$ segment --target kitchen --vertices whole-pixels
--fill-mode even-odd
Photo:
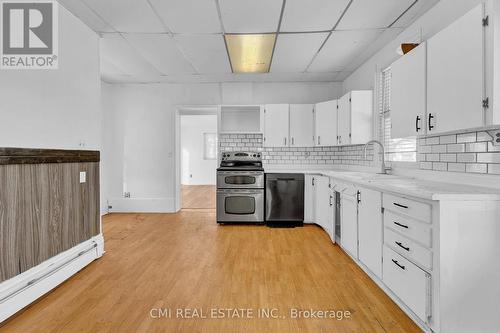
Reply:
[[[33,331],[176,331],[215,331],[498,332],[500,228],[500,98],[500,5],[494,0],[376,0],[311,1],[177,0],[81,0],[39,1],[52,4],[53,43],[31,26],[32,40],[51,45],[56,68],[5,68],[1,69],[0,180],[0,332]],[[183,207],[182,120],[188,110],[193,114],[217,117],[217,158],[217,183],[193,210]],[[2,12],[12,21],[23,7],[14,1],[2,0]],[[15,42],[3,44],[2,57]],[[202,205],[216,201],[216,209]]]

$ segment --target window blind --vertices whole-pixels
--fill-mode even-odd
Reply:
[[[400,138],[393,139],[391,136],[391,130],[392,126],[391,119],[391,107],[390,103],[391,97],[391,69],[387,68],[381,72],[380,78],[379,97],[379,137],[384,144],[386,153],[386,160],[393,161],[416,162],[416,153],[417,149],[416,141],[416,137]]]

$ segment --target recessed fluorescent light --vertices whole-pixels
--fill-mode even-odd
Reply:
[[[276,34],[250,34],[246,35],[238,34],[226,34],[225,37],[229,55],[232,65],[233,73],[265,73],[269,72],[274,44],[276,38]]]

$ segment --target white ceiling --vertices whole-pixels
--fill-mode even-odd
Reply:
[[[109,82],[210,82],[233,81],[341,81],[398,33],[440,0],[232,0],[58,0],[61,4],[101,35],[101,69],[103,79]],[[224,33],[278,33],[270,73],[260,74],[233,74],[224,42]]]

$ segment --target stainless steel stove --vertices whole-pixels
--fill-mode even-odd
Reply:
[[[260,152],[223,152],[220,166],[217,170],[217,223],[264,223],[264,170],[262,166],[262,158]]]

